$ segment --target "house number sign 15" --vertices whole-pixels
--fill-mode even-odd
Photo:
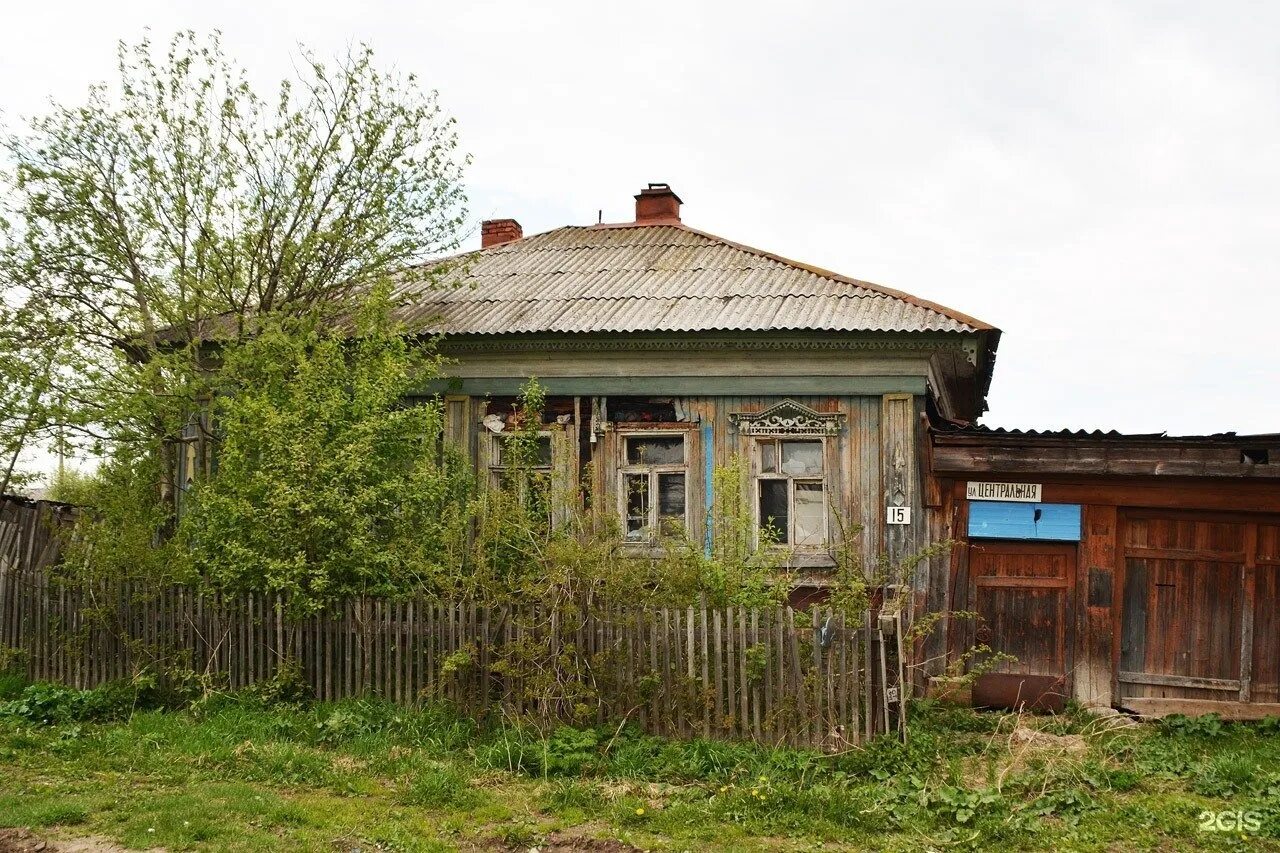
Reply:
[[[911,508],[907,506],[888,506],[886,522],[891,525],[909,525],[911,522]]]

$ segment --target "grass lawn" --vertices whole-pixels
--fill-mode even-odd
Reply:
[[[223,850],[630,850],[999,849],[1016,850],[1280,850],[1280,724],[1229,725],[1209,719],[1113,730],[1082,713],[1036,718],[917,707],[909,747],[886,739],[840,756],[704,741],[677,743],[626,731],[562,729],[547,737],[496,723],[481,729],[441,708],[407,710],[374,700],[293,706],[246,698],[216,698],[182,710],[112,711],[113,701],[83,701],[37,686],[0,706],[0,827],[25,827],[51,837],[95,836],[135,848]],[[1236,813],[1258,824],[1240,829]]]

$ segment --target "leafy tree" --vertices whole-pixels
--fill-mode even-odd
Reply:
[[[419,593],[564,606],[613,601],[689,603],[705,592],[715,604],[776,601],[775,555],[756,547],[739,469],[716,473],[715,551],[673,534],[664,558],[637,557],[622,550],[612,513],[567,513],[553,491],[573,486],[534,472],[545,396],[535,381],[527,386],[508,433],[506,488],[481,488],[441,443],[442,408],[414,395],[440,369],[429,343],[407,337],[395,321],[397,276],[446,276],[448,265],[419,263],[455,249],[462,216],[461,168],[452,124],[414,80],[378,71],[364,48],[329,66],[304,50],[300,71],[270,98],[257,94],[214,37],[202,39],[189,32],[176,35],[163,53],[148,41],[120,48],[117,83],[93,87],[83,106],[58,106],[2,140],[10,164],[0,194],[0,280],[4,287],[0,344],[0,453],[63,432],[103,456],[101,468],[73,491],[92,508],[69,546],[69,567],[82,573],[149,580],[202,580],[224,588],[286,592],[304,608],[347,593]]]
[[[414,78],[378,71],[367,47],[328,65],[304,48],[296,78],[283,81],[272,96],[260,95],[223,51],[218,37],[182,32],[162,51],[149,41],[119,47],[117,81],[94,86],[82,106],[56,105],[2,140],[9,164],[0,193],[0,280],[13,334],[1,356],[9,389],[0,403],[0,418],[15,438],[56,424],[107,456],[120,449],[160,456],[155,487],[163,501],[171,502],[177,447],[173,442],[196,402],[209,397],[207,342],[245,340],[277,321],[320,313],[350,317],[347,301],[412,265],[455,248],[464,210],[456,136],[434,93],[422,91]],[[26,378],[14,369],[20,362],[42,366]]]
[[[183,502],[177,537],[206,578],[220,587],[286,592],[302,603],[317,603],[326,596],[367,593],[393,594],[408,590],[439,587],[442,577],[461,565],[466,536],[469,481],[466,470],[439,442],[444,417],[438,400],[412,400],[415,390],[438,371],[438,360],[389,321],[385,301],[374,298],[359,312],[353,337],[320,322],[301,327],[263,326],[257,335],[224,350],[209,414],[219,433],[216,475],[198,478]]]

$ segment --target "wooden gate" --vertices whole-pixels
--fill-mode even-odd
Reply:
[[[1201,514],[1152,514],[1129,511],[1122,526],[1124,592],[1120,617],[1118,687],[1119,705],[1147,714],[1219,712],[1235,717],[1274,713],[1280,698],[1280,622],[1275,613],[1280,588],[1280,526],[1233,517]]]
[[[1013,656],[1011,660],[1001,660],[974,682],[973,704],[983,706],[1061,710],[1070,688],[1073,600],[1077,552],[1075,543],[985,541],[970,544],[970,599],[979,619],[974,638],[997,653]]]

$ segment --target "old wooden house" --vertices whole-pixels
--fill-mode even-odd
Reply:
[[[837,548],[847,542],[868,555],[906,555],[926,545],[921,460],[926,410],[971,420],[982,412],[1000,331],[957,311],[891,289],[845,277],[693,229],[681,221],[681,198],[666,184],[651,184],[636,195],[634,222],[563,228],[527,237],[514,219],[484,222],[481,249],[462,260],[455,287],[431,288],[410,279],[405,283],[405,320],[413,330],[440,336],[440,350],[453,361],[447,379],[425,390],[445,395],[449,436],[468,451],[480,470],[499,470],[511,401],[531,375],[548,393],[540,461],[575,504],[615,515],[625,544],[639,551],[657,546],[663,531],[677,525],[702,542],[714,496],[711,472],[735,459],[748,471],[751,514],[777,541],[799,596],[821,589]],[[917,523],[886,524],[888,506]]]
[[[566,227],[527,237],[514,219],[484,222],[481,249],[463,258],[454,288],[406,278],[404,320],[417,331],[437,336],[450,364],[447,379],[423,391],[445,395],[449,438],[468,453],[480,472],[500,472],[511,404],[528,377],[536,377],[549,394],[538,459],[569,506],[614,515],[624,545],[643,554],[674,526],[703,542],[715,497],[712,471],[740,459],[752,523],[774,532],[797,601],[820,596],[840,548],[852,547],[868,562],[902,560],[936,542],[956,542],[951,551],[916,565],[903,598],[912,617],[966,611],[974,617],[941,619],[914,647],[918,683],[982,662],[966,652],[979,643],[1009,657],[977,680],[973,697],[978,704],[1059,706],[1068,698],[1155,713],[1212,709],[1243,716],[1280,712],[1280,463],[1280,437],[1010,433],[973,426],[984,412],[1000,331],[985,322],[915,296],[829,272],[691,228],[681,220],[681,198],[666,184],[651,184],[636,195],[634,222]]]

